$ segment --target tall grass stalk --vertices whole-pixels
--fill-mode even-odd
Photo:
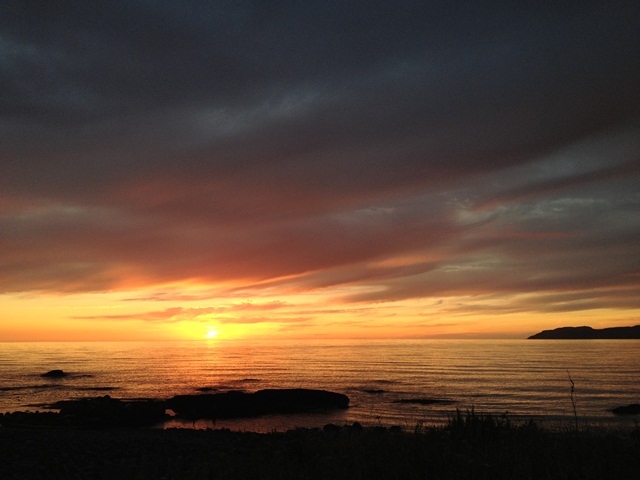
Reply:
[[[574,381],[573,381],[569,371],[567,369],[567,373],[570,384],[570,398],[573,410],[574,419],[575,425],[575,429],[576,433],[578,432],[579,428],[577,410],[575,398],[575,385]]]

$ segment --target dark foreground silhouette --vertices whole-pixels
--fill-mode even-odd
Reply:
[[[527,338],[530,339],[640,339],[640,325],[629,327],[616,327],[600,329],[594,329],[588,326],[574,327],[563,327],[552,330],[545,330]]]
[[[167,478],[178,479],[336,479],[426,479],[430,480],[455,479],[590,479],[614,478],[618,480],[636,479],[640,468],[640,430],[636,429],[610,431],[564,428],[547,430],[533,423],[513,424],[505,417],[483,416],[470,412],[453,416],[445,427],[421,428],[408,432],[395,428],[363,428],[358,424],[346,427],[330,425],[322,429],[298,429],[283,433],[260,434],[222,430],[199,430],[24,428],[0,428],[0,479],[136,479],[141,480]]]

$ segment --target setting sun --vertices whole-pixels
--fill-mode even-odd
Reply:
[[[206,334],[205,333],[205,338],[210,339],[214,339],[218,337],[219,332],[217,328],[213,327],[208,327],[208,330]]]

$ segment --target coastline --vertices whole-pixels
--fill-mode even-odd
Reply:
[[[637,453],[640,443],[639,428],[610,430],[574,429],[548,430],[532,422],[516,424],[504,418],[480,415],[468,412],[452,418],[447,426],[423,428],[419,425],[409,432],[395,428],[327,425],[322,429],[299,429],[276,433],[233,432],[225,429],[213,430],[130,428],[105,429],[0,427],[0,477],[10,479],[81,479],[93,478],[142,479],[173,478],[177,479],[242,478],[374,479],[405,478],[451,479],[456,478],[619,478],[636,478],[640,463]]]

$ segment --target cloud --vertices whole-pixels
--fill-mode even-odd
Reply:
[[[93,2],[89,4],[9,0],[0,19],[0,229],[0,291],[95,292],[113,290],[148,289],[138,297],[168,301],[205,301],[215,295],[266,291],[284,294],[352,287],[360,293],[340,297],[342,301],[391,301],[432,296],[591,292],[593,298],[573,302],[574,307],[605,304],[610,301],[596,293],[608,288],[627,293],[638,285],[637,240],[640,229],[638,186],[640,178],[640,43],[636,41],[637,2],[619,1],[613,5],[497,5],[490,1],[463,7],[444,2],[218,2],[215,7],[199,2]],[[167,310],[141,315],[144,321],[170,321],[199,315],[196,310]],[[174,291],[180,283],[204,284],[197,294]]]
[[[263,303],[244,302],[226,305],[199,307],[173,307],[160,310],[147,311],[135,313],[83,316],[73,316],[74,319],[89,320],[128,321],[134,320],[155,323],[173,323],[187,321],[198,321],[204,323],[214,321],[221,324],[246,324],[274,322],[273,318],[266,317],[262,313],[281,309],[286,307],[285,302],[272,301]],[[277,322],[303,322],[308,320],[298,318],[278,317]]]
[[[205,321],[202,317],[215,312],[217,308],[210,307],[186,308],[182,307],[173,307],[162,310],[150,311],[133,314],[115,314],[105,315],[75,316],[71,318],[83,320],[94,320],[127,321],[136,320],[154,323],[172,323],[184,321],[195,320]]]

